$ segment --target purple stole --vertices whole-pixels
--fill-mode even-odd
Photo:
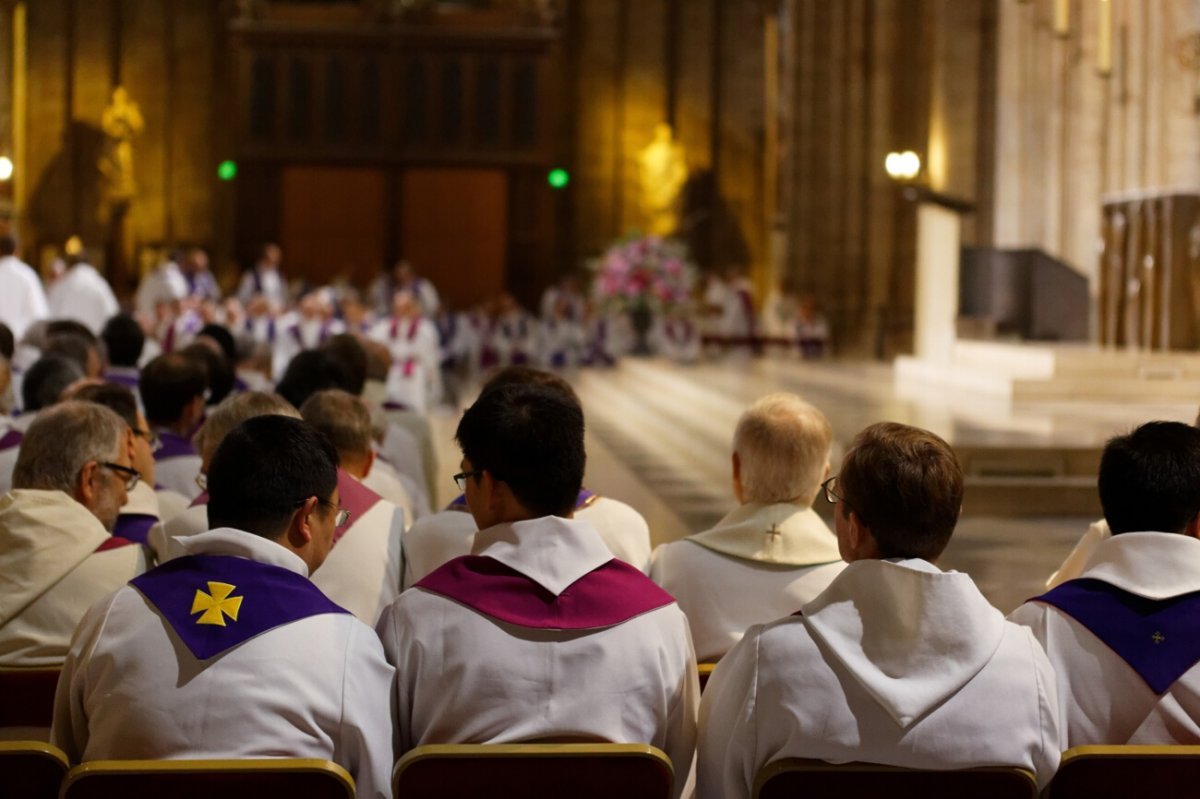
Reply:
[[[113,530],[113,536],[141,544],[148,544],[148,534],[150,530],[159,520],[155,515],[132,513],[128,514],[122,513],[118,517]]]
[[[377,503],[381,501],[381,497],[372,490],[344,471],[340,467],[337,471],[340,506],[351,513],[349,523],[344,527],[334,531],[334,544],[351,531],[355,524]]]
[[[573,510],[578,511],[589,507],[597,501],[600,497],[596,494],[586,489],[581,489],[577,497],[577,503]],[[448,511],[453,511],[470,512],[466,503],[465,494],[460,494],[444,509]]]
[[[15,429],[10,429],[0,437],[0,452],[19,447],[23,440],[23,433]]]
[[[172,432],[159,430],[158,435],[161,445],[159,449],[153,453],[156,462],[172,458],[196,455],[195,450],[187,439]]]
[[[103,376],[105,381],[125,386],[131,390],[136,392],[139,387],[139,377],[137,373],[132,374],[110,371],[106,371]]]
[[[557,595],[523,574],[490,557],[468,555],[451,560],[417,583],[416,587],[446,597],[491,618],[525,628],[561,630],[584,630],[611,627],[653,610],[672,604],[675,600],[634,567],[614,558],[581,577]]]
[[[287,569],[234,556],[194,555],[172,560],[130,581],[171,627],[196,658],[205,660],[221,654],[260,634],[281,626],[316,615],[349,612],[334,603],[306,578]]]
[[[402,363],[402,373],[405,378],[412,378],[418,359],[414,357],[408,357]],[[419,329],[420,318],[414,318],[411,322],[405,339],[411,341],[415,338]],[[399,331],[400,319],[394,318],[389,329],[389,341],[396,341]]]
[[[1082,578],[1069,581],[1032,600],[1050,605],[1079,622],[1130,666],[1156,694],[1164,693],[1200,660],[1200,591],[1159,600],[1138,596],[1098,579]]]

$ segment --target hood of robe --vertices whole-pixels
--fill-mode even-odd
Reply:
[[[943,571],[926,561],[914,559],[897,561],[860,560],[850,564],[823,593],[802,608],[804,622],[812,635],[904,729],[908,727],[968,683],[992,659],[1002,640],[1006,620],[983,596],[967,574]]]
[[[688,537],[690,541],[717,552],[748,560],[772,564],[802,567],[841,561],[836,536],[818,514],[809,507],[788,503],[766,504],[751,502],[734,509],[711,529]]]
[[[62,491],[18,489],[0,498],[0,626],[6,624],[90,556],[111,536],[97,518],[85,507]]]

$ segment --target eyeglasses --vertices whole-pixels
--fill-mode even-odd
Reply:
[[[834,490],[839,476],[835,475],[829,478],[821,484],[821,488],[827,501],[831,504],[835,504],[839,501],[846,502],[845,497],[840,495]]]
[[[352,515],[351,511],[337,506],[331,501],[316,497],[318,504],[330,507],[335,508],[337,512],[335,518],[335,528],[342,528],[347,524]],[[300,508],[309,499],[305,498],[296,502],[295,507]]]
[[[162,443],[158,435],[151,431],[135,428],[131,428],[134,435],[144,439],[148,443],[151,448],[152,452],[157,452],[161,449]]]
[[[125,476],[125,490],[132,491],[141,479],[141,474],[136,469],[118,464],[109,462],[98,462],[99,466]]]
[[[204,472],[199,472],[194,479],[196,485],[203,491],[207,491],[207,476]]]
[[[466,479],[469,477],[475,477],[482,474],[483,470],[473,470],[471,471],[466,471],[453,475],[453,479],[455,483],[460,491],[465,491],[466,485]]]

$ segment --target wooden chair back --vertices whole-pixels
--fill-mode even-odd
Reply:
[[[393,777],[393,795],[406,799],[478,799],[491,796],[515,799],[671,799],[673,771],[669,758],[658,748],[641,744],[587,743],[524,743],[520,744],[464,744],[423,746],[406,753],[396,765]]]
[[[59,668],[27,668],[5,667],[0,669],[0,727],[51,727],[55,692],[60,672]]]
[[[91,761],[72,768],[63,784],[61,799],[128,799],[132,797],[168,797],[174,799],[355,799],[355,790],[353,778],[340,765],[320,759],[281,759],[212,760],[128,760]]]
[[[761,770],[756,780],[753,796],[757,799],[798,799],[802,797],[843,796],[859,799],[959,799],[1037,799],[1037,784],[1033,774],[1027,770],[1007,767],[986,767],[951,770],[925,770],[866,763],[834,764],[816,760],[792,758],[770,763]]]
[[[10,797],[24,799],[55,799],[58,795],[61,783],[69,768],[68,758],[63,751],[50,744],[39,741],[0,741],[0,797],[6,798]]]
[[[1083,746],[1073,748],[1064,753],[1059,769],[1043,795],[1049,799],[1075,799],[1082,796],[1091,799],[1117,799],[1123,797],[1156,797],[1187,796],[1200,789],[1200,746],[1152,746],[1126,745],[1122,746]]]

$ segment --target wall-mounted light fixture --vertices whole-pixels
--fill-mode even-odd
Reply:
[[[909,150],[901,152],[892,151],[886,156],[884,164],[886,172],[894,181],[911,181],[919,174],[921,166],[921,159],[915,152]]]
[[[0,182],[7,182],[12,179],[14,172],[14,164],[11,158],[7,156],[0,156]]]

